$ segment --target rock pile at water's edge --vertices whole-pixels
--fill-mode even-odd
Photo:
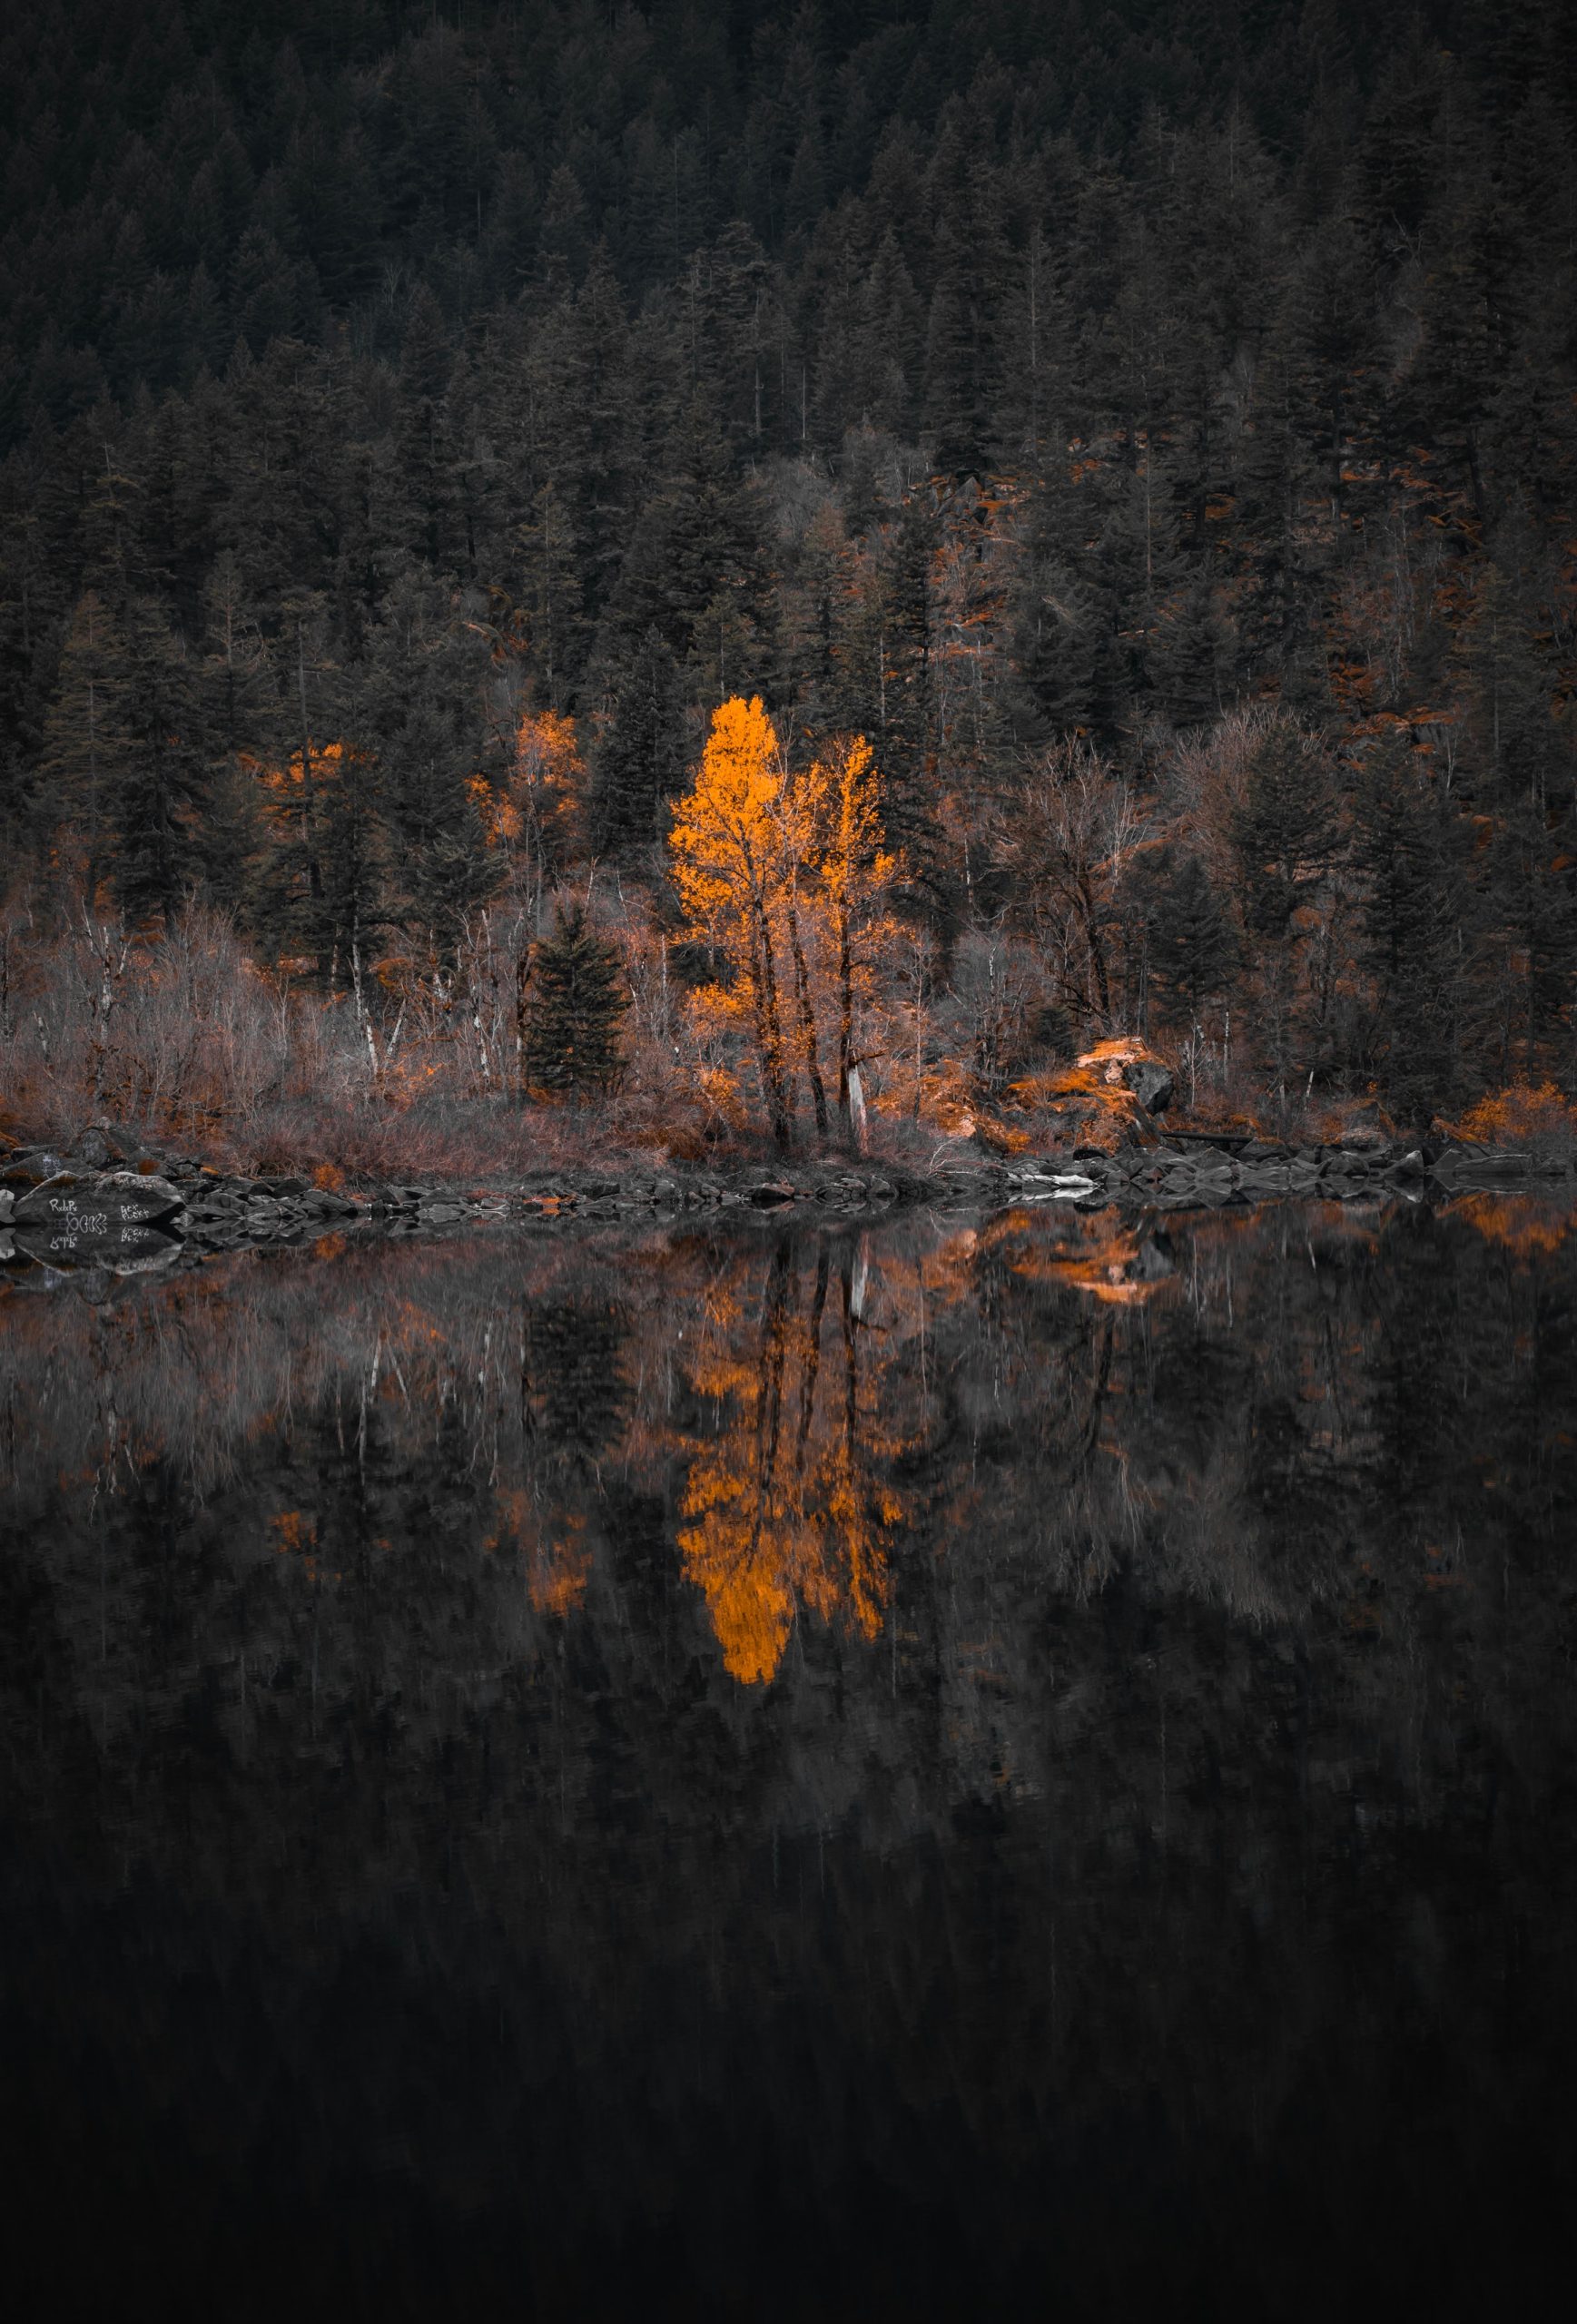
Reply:
[[[764,1213],[803,1204],[833,1212],[885,1210],[901,1205],[980,1208],[1048,1200],[1171,1210],[1284,1198],[1372,1199],[1542,1184],[1573,1174],[1526,1153],[1442,1140],[1409,1145],[1363,1130],[1334,1145],[1292,1145],[1239,1136],[1156,1128],[1145,1142],[1109,1147],[1084,1142],[1006,1159],[961,1149],[941,1153],[929,1169],[797,1159],[718,1173],[686,1168],[546,1171],[486,1190],[405,1183],[375,1183],[352,1191],[320,1187],[297,1175],[223,1175],[190,1157],[151,1155],[123,1137],[109,1151],[102,1127],[65,1153],[28,1146],[0,1152],[0,1262],[36,1261],[58,1270],[101,1267],[113,1275],[154,1271],[185,1253],[289,1243],[357,1225],[395,1234],[454,1228],[483,1220],[671,1216],[729,1209]]]

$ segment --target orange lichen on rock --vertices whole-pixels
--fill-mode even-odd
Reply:
[[[1006,1123],[999,1123],[987,1118],[970,1122],[970,1128],[981,1147],[990,1152],[1007,1157],[1021,1155],[1030,1150],[1032,1141],[1030,1131]]]
[[[1039,1117],[1045,1135],[1055,1144],[1113,1153],[1125,1148],[1154,1147],[1158,1141],[1153,1117],[1171,1099],[1172,1078],[1169,1068],[1141,1039],[1129,1037],[1105,1040],[1078,1058],[1071,1068],[1015,1083],[1009,1096],[1018,1110]]]
[[[1077,1059],[1076,1068],[1099,1073],[1102,1079],[1109,1084],[1125,1083],[1125,1068],[1138,1063],[1160,1064],[1159,1060],[1143,1041],[1134,1037],[1121,1037],[1100,1042]]]
[[[1087,1294],[1104,1305],[1141,1305],[1176,1278],[1174,1262],[1164,1244],[1139,1231],[1109,1226],[1104,1217],[1080,1223],[1084,1236],[1079,1243],[1034,1251],[1015,1265],[1015,1273],[1063,1284]]]

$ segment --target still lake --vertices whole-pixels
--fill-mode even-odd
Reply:
[[[1053,1207],[868,1224],[714,1216],[695,1229],[547,1228],[233,1255],[156,1282],[29,1275],[0,1285],[0,2150],[14,2314],[149,2306],[170,2317],[1302,2317],[1532,2300],[1563,2252],[1577,2177],[1577,1226],[1561,1206],[1484,1195],[1445,1206],[1286,1206],[1128,1222]]]

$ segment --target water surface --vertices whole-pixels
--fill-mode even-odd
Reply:
[[[244,1254],[154,1283],[29,1276],[0,1290],[0,1877],[8,2273],[36,2313],[152,2285],[167,2314],[508,2317],[1313,2316],[1385,2299],[1443,2315],[1533,2297],[1562,2249],[1573,2185],[1573,1512],[1577,1505],[1577,1236],[1536,1201],[1477,1196],[1444,1211],[1288,1206],[1128,1224],[1053,1209],[868,1227],[725,1218],[688,1232],[569,1229]]]

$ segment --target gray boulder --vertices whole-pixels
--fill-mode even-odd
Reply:
[[[146,1225],[170,1218],[184,1206],[182,1193],[167,1180],[129,1170],[101,1174],[64,1170],[18,1196],[13,1212],[17,1222],[84,1238],[107,1239],[126,1226]]]
[[[1130,1060],[1124,1068],[1123,1078],[1127,1087],[1153,1117],[1166,1112],[1175,1094],[1175,1080],[1170,1069],[1159,1060],[1151,1057]]]

